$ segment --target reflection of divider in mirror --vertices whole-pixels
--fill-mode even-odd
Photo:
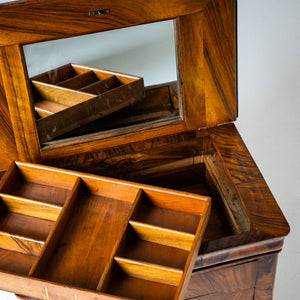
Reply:
[[[43,143],[82,125],[100,118],[123,108],[133,103],[141,98],[144,92],[143,79],[139,77],[73,64],[69,64],[36,76],[32,78],[32,83],[35,106],[36,110],[40,118],[37,123],[40,141]]]

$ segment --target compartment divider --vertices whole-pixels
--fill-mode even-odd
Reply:
[[[55,223],[50,233],[49,234],[44,246],[40,255],[33,265],[29,273],[30,276],[38,276],[46,265],[55,248],[55,247],[61,236],[65,228],[67,222],[73,209],[75,201],[78,197],[83,184],[82,178],[78,177],[72,189],[70,194],[65,203],[62,210]]]
[[[39,255],[45,242],[43,241],[32,239],[28,237],[23,236],[9,233],[8,232],[0,231],[0,248],[6,250],[18,252],[30,255],[37,256]]]
[[[29,216],[35,217],[52,221],[56,221],[56,220],[60,213],[63,208],[60,206],[26,198],[0,193],[0,197],[8,209],[8,210],[12,212]]]
[[[7,171],[5,173],[0,182],[0,191],[3,191],[3,187],[6,187],[7,190],[8,186],[13,186],[14,184],[15,179],[17,176],[17,167],[15,163],[11,163]]]
[[[65,87],[66,88],[73,89],[77,90],[94,82],[98,80],[97,76],[92,71],[88,71],[88,72],[83,73],[72,77],[63,81],[58,83],[57,86]]]
[[[88,93],[86,93],[76,90],[72,90],[67,88],[49,84],[33,80],[32,82],[34,86],[40,94],[44,100],[46,100],[56,102],[64,105],[71,106],[81,103],[96,96],[96,95]]]
[[[119,241],[117,242],[115,247],[111,254],[109,261],[106,266],[105,270],[103,272],[96,289],[97,291],[101,291],[110,270],[111,270],[114,259],[114,257],[121,243],[125,233],[127,226],[124,226],[123,232]],[[142,191],[143,190],[139,189],[136,195],[136,197],[133,204],[130,212],[128,218],[128,223],[135,209],[142,197]]]
[[[53,114],[68,108],[69,106],[52,101],[45,100],[42,100],[35,102],[35,109],[41,118],[46,117]]]
[[[183,271],[178,269],[168,267],[149,263],[125,258],[121,257],[115,257],[114,259],[126,274],[132,277],[161,283],[176,286],[178,286],[182,276]]]
[[[117,77],[115,75],[98,81],[86,86],[79,89],[80,91],[95,94],[101,94],[107,91],[117,87],[121,85],[121,84]]]
[[[194,234],[187,233],[175,230],[165,228],[158,226],[148,224],[136,221],[131,220],[128,222],[141,239],[152,242],[181,249],[190,251],[195,238]]]

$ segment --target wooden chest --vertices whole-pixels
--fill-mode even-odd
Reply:
[[[2,83],[0,87],[1,114],[0,168],[4,170],[8,168],[12,160],[37,163],[159,186],[212,197],[212,211],[200,250],[195,263],[192,275],[184,299],[272,299],[273,286],[278,252],[282,249],[284,237],[289,233],[289,226],[262,176],[233,123],[237,117],[237,107],[236,0],[218,0],[126,1],[67,1],[55,0],[43,1],[27,0],[0,5],[0,67]],[[145,95],[130,108],[126,107],[107,119],[93,122],[60,138],[44,142],[38,129],[33,94],[23,49],[33,43],[73,37],[98,32],[110,35],[121,28],[134,28],[138,25],[159,22],[173,19],[177,73],[176,83],[165,83],[145,89]]]

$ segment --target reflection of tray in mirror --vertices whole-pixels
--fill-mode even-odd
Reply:
[[[129,126],[143,124],[154,121],[161,121],[178,116],[179,116],[179,107],[178,96],[176,92],[177,88],[177,82],[171,82],[153,86],[145,87],[144,96],[139,100],[113,113],[102,118],[89,123],[57,137],[52,141],[44,143],[47,145],[52,145],[57,143],[55,141],[70,138],[75,138],[79,136],[110,130],[122,128]]]
[[[33,90],[35,109],[39,117],[37,124],[40,141],[43,143],[82,125],[108,115],[125,107],[133,103],[142,97],[144,92],[143,78],[119,73],[75,64],[69,64],[36,76],[31,79]]]
[[[9,291],[31,297],[53,299],[64,295],[64,299],[85,296],[89,299],[102,299],[106,295],[108,299],[168,299],[182,299],[189,279],[208,219],[210,208],[210,198],[203,196],[133,183],[38,165],[17,162],[12,165],[1,181],[0,190],[1,213],[0,218],[0,288]]]

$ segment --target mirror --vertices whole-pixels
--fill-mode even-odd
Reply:
[[[43,146],[55,144],[71,139],[81,138],[83,136],[97,134],[121,134],[139,127],[158,126],[165,122],[180,118],[180,104],[178,99],[177,72],[173,20],[148,24],[64,39],[27,45],[23,46],[28,75],[31,83],[33,105],[35,109],[36,119],[40,141]]]

